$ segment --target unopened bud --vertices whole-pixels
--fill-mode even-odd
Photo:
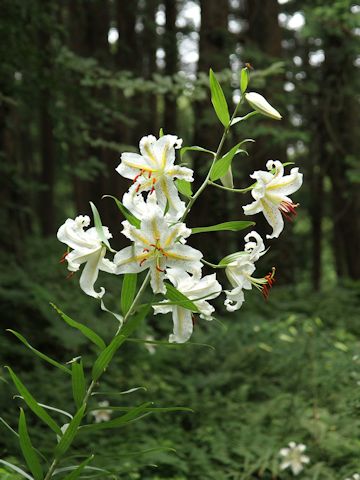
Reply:
[[[255,92],[250,92],[245,94],[245,98],[250,105],[255,110],[260,113],[276,120],[280,120],[282,117],[278,111],[270,105],[266,99],[261,95]]]

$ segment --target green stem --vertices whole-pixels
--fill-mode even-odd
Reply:
[[[225,268],[228,266],[226,265],[222,265],[214,264],[203,259],[201,259],[201,262],[208,266],[212,267],[210,268],[219,269]]]
[[[236,115],[239,108],[243,101],[243,97],[242,96],[239,102],[238,102],[231,117],[228,125],[224,129],[224,131],[214,157],[207,175],[204,181],[187,205],[183,215],[180,220],[180,222],[184,222],[187,216],[198,197],[199,197],[208,184],[210,180],[210,174],[214,163],[218,160],[226,138],[231,126],[231,124]]]
[[[150,270],[146,276],[126,315],[124,316],[123,323],[127,323],[126,322],[132,314],[133,311],[137,305],[147,286],[150,280]],[[85,405],[87,405],[89,399],[95,387],[97,382],[93,380],[90,384],[87,390],[82,403],[81,408]],[[56,457],[52,462],[46,475],[43,480],[49,480],[53,478],[53,474],[60,459]],[[75,435],[70,445],[72,444],[76,436]]]
[[[255,184],[252,185],[243,189],[238,189],[226,187],[216,183],[209,180],[208,183],[210,185],[221,189],[224,190],[237,193],[245,193],[253,189]]]
[[[51,479],[58,462],[58,460],[56,459],[54,459],[45,477],[44,476],[44,480],[49,480]]]

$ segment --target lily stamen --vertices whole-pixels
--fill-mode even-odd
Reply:
[[[69,252],[67,250],[62,256],[59,261],[59,263],[64,263]]]
[[[282,201],[279,206],[279,209],[281,213],[284,217],[285,219],[291,222],[293,221],[293,217],[297,217],[297,213],[295,209],[299,206],[299,203],[295,204],[291,202],[286,201]]]
[[[272,267],[272,271],[263,278],[268,282],[264,284],[262,288],[262,293],[265,300],[267,300],[269,296],[270,290],[275,282],[275,267]]]

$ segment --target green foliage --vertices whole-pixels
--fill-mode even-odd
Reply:
[[[210,69],[209,78],[210,82],[211,98],[212,103],[217,116],[225,128],[229,126],[230,120],[229,110],[227,104],[225,96],[221,87],[212,69]]]
[[[255,225],[255,222],[247,221],[231,221],[229,222],[223,222],[223,223],[206,227],[197,227],[192,229],[192,234],[204,233],[216,231],[240,231]]]
[[[121,293],[121,310],[124,316],[127,314],[131,306],[134,299],[136,293],[137,279],[137,274],[128,274],[124,274],[123,281]]]

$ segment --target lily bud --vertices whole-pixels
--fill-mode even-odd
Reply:
[[[270,105],[266,99],[261,95],[255,92],[250,92],[245,94],[245,98],[250,105],[252,107],[258,112],[264,115],[279,121],[282,117],[278,111]]]

